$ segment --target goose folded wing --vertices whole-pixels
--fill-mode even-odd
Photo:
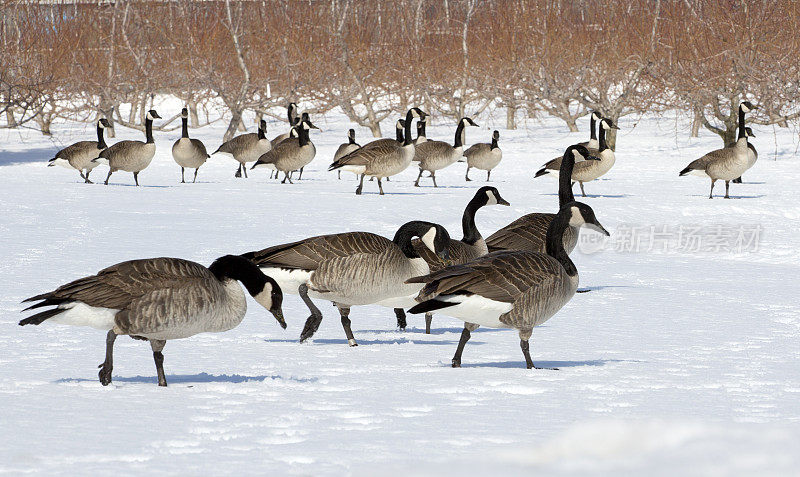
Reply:
[[[547,213],[532,213],[519,218],[507,226],[497,231],[485,240],[490,251],[505,250],[530,250],[533,244],[539,244],[543,250],[544,240],[547,230],[555,215]]]
[[[342,165],[367,165],[377,158],[381,157],[386,154],[392,153],[397,149],[398,145],[396,141],[391,139],[381,139],[370,143],[340,158],[337,162]]]
[[[391,242],[387,238],[364,232],[353,232],[349,233],[319,236],[287,244],[279,245],[243,255],[259,266],[275,266],[294,269],[315,270],[325,261],[357,254],[379,254],[385,252],[387,247]]]

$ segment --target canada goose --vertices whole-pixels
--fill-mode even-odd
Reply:
[[[339,159],[361,147],[360,145],[355,142],[355,129],[349,129],[348,134],[348,142],[340,145],[337,149],[334,156],[333,161],[334,162],[338,161]],[[337,170],[338,178],[341,179],[341,170]]]
[[[467,205],[462,216],[462,224],[463,238],[459,240],[449,239],[447,246],[450,265],[463,264],[488,253],[488,249],[485,241],[479,232],[475,224],[475,213],[483,206],[496,204],[508,206],[511,204],[500,196],[499,192],[495,187],[484,186],[479,189]],[[417,252],[427,263],[432,273],[445,267],[445,263],[441,260],[419,241],[415,240],[414,244]],[[426,313],[426,334],[430,334],[432,313]]]
[[[757,108],[748,101],[739,104],[739,132],[737,142],[731,147],[715,150],[692,162],[680,172],[679,176],[691,174],[709,177],[711,181],[709,199],[713,199],[713,188],[717,180],[724,180],[726,185],[726,192],[724,198],[729,199],[729,187],[730,181],[741,176],[751,165],[749,154],[747,135],[745,127],[745,114]]]
[[[287,108],[288,122],[291,132],[291,128],[298,125],[300,121],[300,117],[298,114],[298,108],[295,102],[290,102]],[[273,148],[274,147],[281,142],[286,139],[290,137],[290,132],[289,132],[278,135],[270,141]]]
[[[418,121],[417,126],[417,136],[414,140],[415,145],[418,145],[427,141],[426,132],[426,128],[428,117],[426,117]]]
[[[591,154],[597,154],[599,151],[599,143],[596,132],[596,121],[602,120],[602,116],[596,111],[592,111],[590,115],[590,139],[576,144],[581,145],[587,148]],[[559,163],[560,165],[561,155],[548,162],[548,164],[553,161],[559,161],[554,164],[556,169],[560,169]]]
[[[350,307],[355,305],[378,304],[394,308],[412,306],[421,286],[405,284],[406,280],[414,276],[428,273],[429,267],[416,251],[412,243],[413,237],[420,237],[424,245],[441,257],[447,259],[447,243],[450,237],[441,225],[413,220],[400,227],[392,240],[367,232],[353,232],[319,236],[244,254],[243,256],[252,260],[264,273],[277,281],[285,293],[299,294],[311,312],[299,340],[304,341],[315,333],[322,319],[322,315],[309,297],[332,301],[339,310],[342,324],[350,346],[357,346],[351,330],[349,315]]]
[[[272,143],[265,137],[266,129],[266,121],[262,119],[259,122],[258,132],[239,135],[222,144],[212,155],[217,154],[223,154],[231,156],[240,163],[234,177],[242,177],[242,172],[244,173],[244,177],[247,178],[246,163],[257,161],[260,156],[272,149]]]
[[[100,382],[105,386],[111,382],[113,345],[117,335],[128,335],[134,338],[150,341],[157,370],[159,386],[166,386],[162,350],[167,340],[186,338],[202,332],[222,332],[236,327],[245,315],[247,306],[244,294],[237,280],[242,282],[250,295],[260,304],[272,313],[285,330],[286,326],[282,312],[282,293],[276,282],[262,273],[253,263],[241,257],[228,255],[217,259],[209,268],[191,261],[174,258],[156,258],[126,261],[104,269],[94,275],[75,280],[52,291],[29,298],[23,302],[39,302],[23,310],[56,306],[19,321],[19,325],[40,324],[48,319],[57,323],[108,330],[106,342],[106,356],[99,373]]]
[[[188,109],[184,107],[181,112],[182,124],[182,133],[181,138],[174,143],[172,149],[172,154],[175,161],[181,168],[182,178],[181,183],[185,183],[184,174],[185,168],[195,168],[193,183],[196,182],[197,174],[200,166],[204,164],[209,157],[206,149],[204,145],[200,140],[189,138],[188,131]]]
[[[272,149],[261,156],[251,168],[252,169],[261,166],[277,171],[284,172],[284,178],[281,183],[289,182],[293,183],[289,176],[290,172],[300,169],[312,161],[316,153],[316,149],[309,136],[309,129],[319,129],[314,125],[305,117],[296,128],[298,132],[298,138],[288,138],[280,143]]]
[[[435,176],[435,171],[448,166],[458,161],[463,156],[463,146],[465,139],[464,127],[468,125],[471,126],[478,126],[470,117],[464,117],[459,122],[455,134],[454,144],[452,146],[446,142],[430,140],[424,142],[417,147],[415,156],[419,163],[419,174],[414,186],[419,188],[419,181],[422,175],[423,171],[428,171],[433,181],[434,187],[438,187]]]
[[[415,154],[415,147],[411,138],[411,125],[414,118],[424,118],[428,114],[415,107],[408,110],[405,121],[403,141],[401,144],[398,140],[380,139],[367,144],[334,162],[330,165],[329,170],[340,169],[360,174],[360,183],[356,190],[357,195],[362,194],[364,175],[377,176],[380,194],[384,195],[381,180],[401,172],[409,166]]]
[[[614,129],[619,129],[609,118],[604,118],[600,120],[599,147],[597,155],[600,159],[599,161],[586,161],[576,162],[572,174],[572,181],[580,184],[582,195],[586,197],[584,187],[584,183],[597,179],[609,171],[613,166],[615,162],[615,154],[613,150],[609,148],[605,139],[607,130]],[[550,161],[542,166],[542,167],[535,175],[536,178],[547,174],[559,175],[561,158]]]
[[[104,118],[97,120],[97,141],[79,141],[57,152],[54,158],[49,160],[48,167],[57,166],[55,165],[77,170],[86,183],[93,183],[89,179],[89,172],[99,164],[91,160],[97,158],[99,153],[108,147],[104,139],[104,128],[110,127],[110,123]]]
[[[151,109],[146,113],[145,128],[146,142],[131,140],[126,140],[118,142],[99,153],[99,157],[92,159],[94,163],[109,165],[109,171],[104,184],[108,186],[108,182],[113,172],[120,170],[133,173],[136,186],[139,186],[138,179],[138,173],[148,167],[154,157],[156,148],[152,133],[152,128],[153,120],[161,118],[155,110]]]
[[[504,251],[491,253],[462,265],[451,266],[425,276],[413,278],[407,282],[426,284],[420,293],[421,303],[411,308],[409,313],[420,313],[440,310],[443,314],[464,320],[466,324],[452,362],[452,367],[460,367],[463,349],[472,332],[481,325],[497,328],[511,328],[519,330],[520,344],[528,369],[535,368],[529,352],[529,341],[533,328],[545,322],[567,303],[577,291],[579,273],[563,247],[564,232],[571,226],[586,226],[604,234],[609,235],[596,218],[591,206],[578,202],[571,202],[563,205],[548,228],[546,253],[523,251]]]
[[[497,231],[486,239],[487,246],[490,252],[501,250],[522,250],[534,252],[545,252],[546,237],[547,231],[556,214],[550,213],[531,213],[523,216]],[[595,156],[591,156],[587,148],[579,145],[573,145],[566,149],[561,162],[561,170],[559,174],[559,208],[575,200],[571,184],[572,169],[577,161],[600,160]],[[578,227],[569,226],[564,233],[564,247],[568,253],[572,251],[576,245],[578,236]]]
[[[750,138],[754,138],[755,136],[751,128],[749,127],[744,127],[748,138],[748,156],[750,164],[748,169],[754,165],[758,158],[758,153],[754,145],[750,142]],[[740,177],[731,181],[734,183],[742,183],[742,179],[740,175]],[[736,143],[732,143],[727,146],[730,147]]]
[[[470,168],[474,167],[483,170],[487,170],[487,182],[490,178],[491,170],[499,164],[502,158],[502,152],[498,145],[499,131],[494,130],[491,143],[480,143],[474,144],[467,149],[463,154],[467,159],[466,181],[472,181],[468,176]]]
[[[397,120],[395,125],[396,129],[396,140],[401,146],[404,142],[404,131],[406,122],[404,118],[401,118]],[[369,180],[371,182],[375,180],[375,176],[371,176]],[[389,182],[390,178],[386,176],[386,181]],[[341,169],[337,170],[341,172]],[[360,174],[355,174],[358,176]]]

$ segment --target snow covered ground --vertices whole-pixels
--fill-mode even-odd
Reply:
[[[82,184],[76,172],[44,166],[60,145],[95,136],[92,125],[61,123],[52,127],[58,144],[32,130],[0,130],[0,268],[4,281],[0,312],[0,473],[66,475],[98,473],[357,475],[469,475],[495,473],[561,475],[798,475],[800,471],[800,325],[796,279],[800,272],[797,131],[754,127],[760,158],[741,185],[732,184],[733,200],[707,199],[708,181],[676,174],[690,161],[721,143],[705,131],[700,139],[687,138],[688,123],[673,117],[623,118],[615,168],[601,180],[588,184],[586,199],[613,237],[603,244],[589,230],[573,256],[588,293],[580,294],[534,334],[531,343],[533,361],[560,371],[525,370],[516,332],[480,328],[466,347],[461,370],[449,366],[463,323],[437,314],[432,335],[424,335],[424,319],[411,315],[406,332],[397,331],[391,309],[358,306],[350,313],[359,347],[349,349],[334,308],[319,302],[326,319],[310,343],[296,342],[308,311],[294,295],[283,302],[289,328],[285,331],[251,299],[247,319],[234,331],[169,342],[164,351],[169,388],[157,388],[150,347],[124,337],[117,341],[113,385],[102,387],[96,376],[105,349],[102,331],[49,324],[19,328],[21,300],[125,259],[172,255],[208,264],[215,258],[325,233],[365,229],[391,237],[398,226],[411,219],[437,220],[459,238],[462,209],[483,181],[464,182],[464,163],[438,173],[439,188],[413,188],[413,168],[384,185],[387,196],[378,196],[376,183],[366,183],[364,196],[354,196],[355,177],[344,173],[341,181],[325,169],[351,124],[336,113],[311,119],[325,131],[311,133],[319,153],[300,181],[291,186],[268,180],[268,171],[254,170],[249,179],[234,179],[234,161],[214,158],[200,169],[198,184],[179,184],[180,172],[169,151],[180,131],[155,133],[158,150],[153,164],[138,176],[143,187],[135,188],[130,173],[114,173],[110,186]],[[587,134],[567,132],[560,121],[529,122],[516,132],[501,128],[505,113],[498,111],[467,130],[468,142],[487,141],[497,126],[504,157],[491,182],[513,206],[482,208],[476,220],[484,236],[529,211],[556,211],[556,182],[532,176],[538,166]],[[215,150],[225,126],[222,122],[190,133]],[[453,127],[438,121],[429,130],[430,137],[451,141]],[[144,137],[141,132],[119,128],[117,140]],[[179,104],[158,106],[162,117],[178,113]],[[284,123],[270,122],[270,138],[285,129]],[[91,178],[101,182],[108,170],[100,165]],[[367,131],[357,127],[358,142],[368,141]]]

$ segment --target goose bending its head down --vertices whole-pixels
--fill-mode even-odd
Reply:
[[[529,353],[529,341],[533,328],[545,322],[566,304],[576,292],[578,284],[578,271],[563,247],[563,233],[570,226],[586,226],[608,235],[589,206],[579,202],[571,202],[563,205],[549,227],[547,234],[547,252],[510,251],[494,252],[462,265],[451,266],[428,275],[410,279],[409,283],[425,283],[420,295],[421,303],[411,308],[409,313],[419,313],[435,311],[463,320],[466,324],[452,362],[452,367],[460,367],[463,349],[472,331],[481,326],[518,329],[521,347],[528,369],[535,367]]]
[[[145,131],[146,141],[125,140],[118,142],[104,150],[100,152],[99,156],[92,161],[96,163],[109,165],[109,171],[104,184],[108,186],[108,182],[113,172],[120,170],[133,173],[136,186],[139,186],[138,179],[138,173],[148,167],[154,157],[156,148],[152,133],[152,128],[154,119],[162,119],[153,108],[146,113],[145,122]]]
[[[556,214],[542,212],[526,214],[489,236],[486,240],[487,245],[490,252],[502,250],[521,250],[545,253],[546,237],[548,229]],[[586,147],[579,145],[574,145],[567,148],[562,157],[560,165],[558,196],[560,209],[566,204],[575,200],[571,185],[572,170],[576,163],[588,161],[600,161],[598,157],[592,156]],[[568,226],[564,233],[564,246],[568,254],[572,251],[577,243],[578,233],[578,226]]]
[[[709,199],[713,199],[713,188],[717,180],[725,180],[726,190],[724,198],[729,199],[729,185],[731,181],[741,176],[756,161],[749,147],[747,130],[745,124],[745,114],[758,108],[748,101],[739,104],[738,117],[738,124],[739,132],[737,141],[731,146],[715,150],[692,162],[685,168],[679,172],[679,176],[691,174],[710,178],[711,183]]]
[[[335,162],[346,155],[356,150],[362,146],[355,142],[355,130],[351,128],[348,132],[348,142],[341,144],[337,149],[334,155],[333,162]],[[341,179],[341,169],[337,170],[338,178]]]
[[[209,268],[194,262],[175,258],[154,258],[122,262],[102,270],[96,274],[73,281],[52,291],[29,298],[23,302],[38,302],[25,310],[43,307],[54,307],[20,320],[19,325],[38,325],[46,321],[79,326],[88,326],[108,331],[106,342],[106,357],[99,373],[100,384],[107,385],[111,382],[114,341],[119,334],[149,341],[152,348],[160,386],[166,386],[162,350],[167,340],[186,338],[202,332],[222,332],[236,327],[244,318],[247,306],[241,286],[235,282],[240,281],[257,302],[272,313],[282,327],[286,327],[281,308],[282,292],[276,282],[262,273],[253,263],[241,257],[228,255],[217,259]]]
[[[422,175],[423,171],[428,171],[433,181],[434,187],[438,187],[435,176],[436,171],[446,167],[458,161],[463,155],[463,147],[465,140],[465,132],[464,128],[467,126],[478,126],[470,117],[464,117],[459,122],[456,131],[453,145],[440,141],[429,140],[424,142],[417,147],[415,156],[415,160],[419,161],[419,174],[414,185],[419,188],[419,181]]]
[[[377,177],[380,194],[384,194],[382,187],[382,179],[399,173],[406,169],[412,161],[415,154],[415,147],[411,137],[411,126],[414,119],[421,119],[428,115],[417,107],[408,110],[406,115],[402,141],[390,139],[380,139],[369,143],[334,162],[330,165],[329,170],[335,170],[339,169],[352,172],[360,176],[360,182],[355,194],[360,195],[363,190],[363,180],[366,175]]]
[[[57,152],[53,158],[48,161],[48,167],[59,166],[77,170],[85,183],[92,183],[89,179],[89,174],[99,163],[93,161],[100,153],[108,147],[104,139],[104,129],[111,126],[107,119],[102,118],[97,121],[96,126],[97,141],[79,141]]]
[[[412,305],[422,285],[404,283],[409,278],[429,272],[429,267],[416,251],[412,243],[413,237],[419,237],[426,247],[443,259],[448,258],[447,245],[450,237],[441,225],[419,221],[404,223],[392,240],[367,232],[352,232],[319,236],[244,254],[244,257],[251,259],[265,274],[275,279],[285,293],[299,294],[311,312],[300,338],[301,342],[312,336],[321,323],[322,314],[309,298],[317,298],[333,302],[340,311],[342,325],[351,346],[357,345],[350,326],[349,312],[351,306],[373,304],[391,307],[406,307]]]
[[[309,133],[310,129],[319,129],[313,124],[312,124],[305,113],[303,113],[303,118],[298,126],[295,127],[298,133],[298,137],[290,137],[283,141],[260,157],[251,168],[262,167],[275,171],[284,172],[284,178],[282,184],[286,182],[293,183],[289,176],[290,172],[300,169],[312,161],[316,153],[316,149],[314,145],[310,140]]]
[[[465,176],[466,181],[472,181],[468,176],[470,168],[475,168],[487,171],[487,183],[490,179],[491,171],[499,164],[502,159],[502,152],[498,145],[499,135],[499,131],[495,130],[492,135],[492,139],[491,143],[476,143],[469,147],[463,154],[467,159],[467,168]]]
[[[247,179],[246,163],[255,161],[265,153],[272,149],[272,144],[266,137],[266,120],[260,119],[257,133],[248,133],[237,136],[223,143],[212,155],[221,154],[229,156],[236,160],[239,164],[234,177],[242,177],[242,173]]]
[[[209,157],[205,145],[198,139],[189,138],[188,129],[188,110],[185,106],[181,111],[182,129],[181,137],[173,145],[172,150],[172,154],[175,161],[181,168],[181,174],[182,178],[181,183],[185,183],[184,173],[186,168],[195,168],[193,183],[196,182],[197,174],[200,166],[204,164]]]

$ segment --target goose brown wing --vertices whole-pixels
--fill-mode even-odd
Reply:
[[[384,253],[388,247],[394,244],[387,238],[366,232],[352,232],[346,233],[318,236],[287,244],[279,245],[243,255],[250,259],[258,266],[275,266],[285,268],[309,270],[315,270],[323,263],[329,260],[360,254],[374,255]]]
[[[397,150],[400,146],[395,139],[381,139],[369,143],[339,159],[337,163],[341,165],[367,165],[380,158]]]

